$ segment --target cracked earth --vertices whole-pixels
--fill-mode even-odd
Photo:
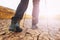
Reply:
[[[48,24],[47,26],[47,21],[43,20],[40,20],[38,24],[37,23],[38,29],[33,30],[32,28],[31,30],[31,20],[29,19],[24,20],[26,21],[22,20],[21,25],[20,25],[23,30],[21,33],[17,33],[11,32],[7,29],[9,29],[9,27],[11,20],[9,19],[0,19],[0,40],[60,40],[60,28],[59,30],[60,26],[59,28],[60,24],[60,21],[55,22],[57,21],[53,22],[48,22]],[[24,21],[24,22],[23,23],[23,21]],[[27,22],[27,23],[26,24],[26,22]]]

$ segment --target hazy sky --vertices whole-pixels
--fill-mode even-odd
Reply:
[[[48,17],[49,15],[52,16],[58,14],[60,14],[60,0],[40,0],[40,15],[42,15],[46,16],[48,13]],[[18,5],[21,0],[0,0],[0,5],[8,7],[14,9],[15,11]],[[32,10],[32,0],[28,0],[31,2],[29,2],[29,6],[26,12],[27,14],[28,12],[31,16]]]

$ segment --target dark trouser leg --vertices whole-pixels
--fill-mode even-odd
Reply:
[[[32,18],[32,25],[36,25],[38,22],[39,10],[39,1],[41,0],[33,0],[33,7]]]
[[[9,29],[11,31],[21,32],[22,30],[23,29],[19,28],[19,22],[23,17],[25,11],[26,11],[29,1],[30,0],[21,0],[21,3],[18,5],[15,16],[13,17],[12,17],[11,21],[12,19],[11,24],[11,25]]]
[[[16,22],[15,23],[19,21],[23,18],[24,13],[26,10],[28,6],[29,0],[21,0],[21,3],[18,5],[15,16],[13,18],[12,16],[12,21]]]

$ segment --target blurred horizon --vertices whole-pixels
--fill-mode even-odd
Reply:
[[[39,17],[46,18],[56,18],[60,19],[60,1],[59,3],[60,0],[40,0],[40,8]],[[0,6],[3,6],[11,9],[16,10],[16,9],[18,5],[21,0],[1,0],[0,2]],[[32,0],[29,0],[29,4],[27,9],[25,13],[26,13],[26,14],[31,16],[32,14],[32,8],[33,8],[32,4]]]
[[[6,18],[10,19],[13,15],[14,17],[15,11],[15,10],[2,6],[0,6],[0,19],[3,18],[5,19]],[[51,17],[39,16],[39,19],[45,19],[43,20],[48,19],[52,20],[50,19],[60,20],[60,15],[56,15],[53,17]],[[30,19],[32,19],[32,16],[26,13],[25,13],[23,18]]]

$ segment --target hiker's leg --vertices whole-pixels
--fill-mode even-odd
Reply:
[[[13,18],[12,16],[12,21],[15,21],[15,23],[19,21],[23,18],[24,13],[26,10],[28,6],[29,0],[21,0],[21,3],[18,5],[15,16]]]
[[[33,8],[32,17],[32,27],[35,27],[33,25],[36,25],[38,22],[39,10],[39,1],[41,0],[33,0]]]
[[[19,27],[19,22],[23,17],[25,11],[26,11],[29,1],[30,0],[21,0],[21,2],[18,6],[16,11],[16,15],[15,13],[14,18],[13,16],[11,20],[13,20],[11,22],[10,31],[19,31],[19,29],[21,33],[22,29],[20,28]]]

